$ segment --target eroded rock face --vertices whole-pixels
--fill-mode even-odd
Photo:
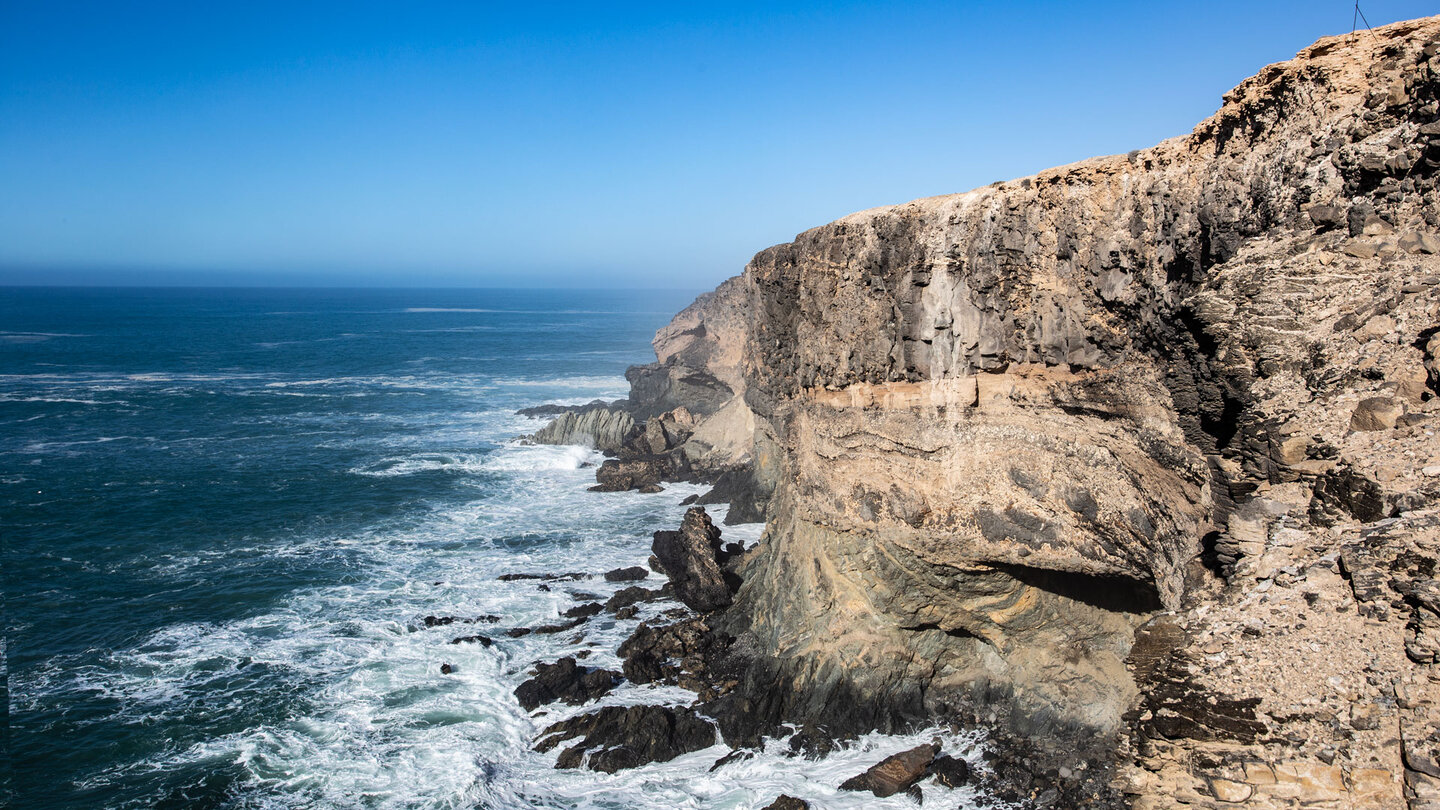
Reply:
[[[1325,40],[1239,85],[1193,133],[1129,155],[1095,159],[975,191],[857,213],[758,254],[742,275],[686,311],[655,342],[667,382],[655,413],[685,404],[675,374],[701,373],[741,398],[752,430],[748,466],[772,488],[765,541],[744,559],[734,605],[706,619],[736,640],[740,686],[711,707],[729,742],[751,740],[781,719],[820,722],[840,734],[939,718],[982,722],[1050,744],[1056,755],[1108,757],[1126,732],[1145,773],[1128,790],[1139,796],[1181,793],[1191,802],[1274,799],[1303,788],[1318,800],[1396,806],[1400,757],[1332,752],[1350,770],[1288,752],[1284,729],[1313,714],[1283,706],[1291,693],[1331,694],[1345,635],[1383,646],[1384,667],[1431,666],[1439,658],[1426,573],[1387,598],[1404,606],[1413,627],[1379,632],[1348,612],[1333,571],[1345,537],[1420,514],[1440,499],[1440,448],[1435,439],[1440,318],[1440,21],[1431,18]],[[1245,606],[1299,591],[1326,619],[1295,620],[1284,641],[1246,623]],[[708,381],[696,414],[742,413]],[[1344,688],[1382,707],[1387,671]],[[1281,645],[1244,663],[1226,657],[1222,639],[1240,645]],[[1370,713],[1347,731],[1370,744]],[[1096,787],[1087,807],[1119,800]],[[1366,594],[1395,588],[1359,577]],[[1269,764],[1237,766],[1242,751]],[[1410,767],[1406,778],[1424,785],[1424,768]],[[715,303],[744,302],[741,317]]]
[[[654,533],[652,549],[659,563],[673,584],[676,597],[694,610],[704,613],[730,606],[732,600],[730,587],[720,566],[721,544],[721,533],[713,524],[703,507],[691,507],[686,513],[679,531],[658,531]]]
[[[714,727],[690,710],[672,707],[648,706],[608,707],[555,724],[546,729],[536,746],[537,751],[548,751],[565,742],[577,738],[581,740],[562,751],[557,758],[556,768],[587,767],[592,770],[611,773],[653,762],[662,762],[715,744]]]
[[[1434,315],[1433,285],[1412,283],[1435,267],[1419,236],[1437,231],[1435,173],[1440,157],[1433,64],[1434,21],[1393,28],[1374,43],[1325,42],[1235,88],[1222,110],[1188,136],[1125,156],[1096,159],[971,192],[854,214],[757,255],[740,280],[753,307],[742,361],[745,401],[779,446],[781,474],[768,540],[745,568],[734,621],[777,659],[771,675],[795,684],[795,695],[849,691],[919,714],[972,698],[1004,698],[1015,725],[1034,732],[1063,727],[1111,734],[1137,695],[1124,663],[1136,627],[1160,609],[1177,610],[1210,574],[1201,566],[1202,538],[1231,527],[1230,514],[1259,488],[1308,475],[1324,449],[1308,431],[1344,437],[1357,401],[1325,403],[1367,384],[1331,372],[1356,350],[1383,359],[1375,379],[1424,377],[1424,318]],[[1330,500],[1374,512],[1394,508],[1394,501],[1337,481]],[[1392,432],[1402,409],[1364,401],[1363,429]],[[795,697],[794,710],[814,709],[825,700]],[[1365,257],[1345,249],[1356,243],[1375,249]]]
[[[636,424],[631,415],[623,410],[602,405],[561,413],[550,423],[529,438],[538,444],[564,445],[568,444],[589,446],[602,451],[617,452],[636,430]]]

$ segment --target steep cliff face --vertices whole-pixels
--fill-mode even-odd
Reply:
[[[1257,669],[1249,692],[1213,679],[1195,640],[1221,638],[1215,615],[1241,621],[1284,566],[1292,587],[1343,603],[1337,556],[1366,526],[1424,513],[1439,495],[1440,451],[1428,420],[1436,408],[1439,255],[1440,20],[1432,18],[1326,40],[1240,84],[1192,134],[1123,156],[1096,159],[970,192],[857,213],[758,254],[746,269],[656,337],[661,363],[639,374],[682,402],[685,373],[704,373],[717,412],[745,407],[776,489],[764,542],[745,560],[736,604],[716,619],[748,659],[726,736],[741,738],[775,719],[819,719],[839,733],[933,718],[974,719],[1081,750],[1131,750],[1155,774],[1174,770],[1147,740],[1258,745],[1282,708]],[[1196,803],[1219,800],[1212,776],[1189,773]],[[1334,620],[1363,636],[1358,612]]]

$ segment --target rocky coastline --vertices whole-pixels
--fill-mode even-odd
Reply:
[[[562,414],[533,440],[590,444],[613,454],[595,471],[598,492],[654,491],[677,479],[714,485],[700,503],[729,503],[725,523],[766,521],[761,542],[742,550],[697,505],[676,532],[657,532],[651,566],[670,580],[663,593],[687,606],[669,625],[642,624],[621,649],[622,672],[588,671],[572,660],[543,665],[525,697],[583,702],[621,679],[690,688],[694,706],[605,708],[547,729],[538,745],[562,749],[556,767],[624,768],[725,742],[738,751],[786,735],[797,754],[816,757],[855,734],[943,726],[986,729],[992,743],[985,790],[1000,799],[1042,807],[1440,807],[1440,380],[1440,17],[1324,39],[1240,84],[1194,132],[1126,155],[1094,159],[978,190],[854,214],[757,254],[742,274],[699,298],[655,336],[656,362],[629,370],[630,398]],[[940,750],[922,745],[851,781],[881,796],[958,770]]]

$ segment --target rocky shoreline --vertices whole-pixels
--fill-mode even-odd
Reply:
[[[940,725],[986,729],[992,742],[992,795],[1052,807],[1440,808],[1440,440],[1440,17],[1325,39],[1239,85],[1193,133],[1127,155],[1099,158],[961,194],[857,213],[757,254],[742,274],[698,299],[655,336],[656,363],[630,369],[630,399],[562,415],[548,439],[582,440],[613,453],[597,470],[597,491],[654,490],[675,479],[715,485],[700,502],[732,504],[726,522],[767,521],[761,543],[745,551],[722,548],[709,517],[692,510],[679,532],[657,534],[655,563],[694,613],[664,626],[643,625],[622,649],[623,678],[689,687],[726,742],[739,750],[793,728],[796,749],[815,753],[856,734]],[[605,752],[618,744],[600,728],[643,728],[678,751],[704,736],[685,714],[666,708],[555,731]]]

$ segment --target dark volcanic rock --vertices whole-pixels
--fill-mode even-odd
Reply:
[[[630,586],[614,594],[605,604],[605,611],[613,613],[622,608],[644,602],[653,601],[662,595],[661,590],[652,590],[637,586]]]
[[[592,602],[573,607],[561,613],[567,618],[578,619],[588,618],[595,615],[603,611],[604,605],[597,602]]]
[[[809,803],[801,799],[787,795],[781,795],[763,810],[807,810],[811,807]]]
[[[642,580],[648,577],[649,572],[646,568],[639,566],[631,566],[633,567],[619,568],[609,571],[604,574],[604,580],[612,582],[618,582]]]
[[[555,724],[545,730],[534,749],[542,752],[551,750],[561,743],[579,737],[580,742],[562,751],[556,762],[556,768],[577,768],[583,765],[593,770],[609,773],[650,763],[667,761],[683,754],[703,749],[715,743],[715,729],[692,711],[679,707],[633,706],[629,707],[608,707]]]
[[[533,710],[544,704],[559,701],[577,705],[602,696],[610,691],[619,680],[619,674],[612,671],[599,669],[588,669],[578,666],[574,658],[565,657],[552,664],[540,664],[536,666],[537,673],[534,677],[522,683],[515,691],[516,698],[526,710]]]
[[[584,617],[580,617],[568,622],[557,624],[540,626],[533,629],[533,632],[540,634],[553,634],[567,631],[579,626],[585,621]]]
[[[529,580],[543,580],[548,582],[573,581],[587,578],[590,575],[579,572],[573,572],[562,574],[551,574],[523,572],[517,573],[504,574],[497,577],[498,581],[507,582]]]
[[[840,789],[856,791],[870,790],[876,797],[885,798],[908,789],[925,776],[931,763],[939,752],[939,744],[930,743],[888,757],[862,774],[852,777],[840,785]]]
[[[789,748],[792,754],[800,755],[809,760],[821,760],[835,750],[836,746],[832,737],[816,724],[806,723],[789,739]]]
[[[575,413],[597,409],[605,409],[622,407],[626,402],[622,400],[612,403],[597,399],[583,405],[568,405],[548,404],[520,409],[516,411],[517,415],[535,418],[553,417],[568,413]]]
[[[724,756],[716,760],[708,770],[713,773],[721,768],[736,762],[745,761],[754,758],[755,751],[748,749],[735,749]]]
[[[486,615],[470,618],[447,616],[440,616],[426,615],[422,621],[424,627],[429,628],[457,624],[494,623],[500,621],[501,617],[494,615]]]
[[[658,626],[642,623],[620,647],[618,652],[623,661],[622,668],[625,677],[635,683],[675,682],[681,671],[687,671],[693,675],[703,675],[708,668],[707,660],[721,655],[731,640],[727,637],[713,632],[703,619],[693,618],[673,624]]]
[[[651,548],[674,585],[677,598],[691,608],[701,612],[709,612],[729,606],[732,600],[731,590],[719,565],[720,543],[721,532],[711,521],[703,507],[692,507],[687,511],[679,531],[657,531]]]
[[[970,766],[965,760],[947,755],[938,756],[931,764],[930,771],[935,777],[937,782],[943,786],[951,788],[963,787],[969,780],[971,772]]]
[[[481,635],[472,635],[454,638],[448,643],[452,644],[473,643],[478,643],[487,648],[492,646],[494,642],[491,638]]]

